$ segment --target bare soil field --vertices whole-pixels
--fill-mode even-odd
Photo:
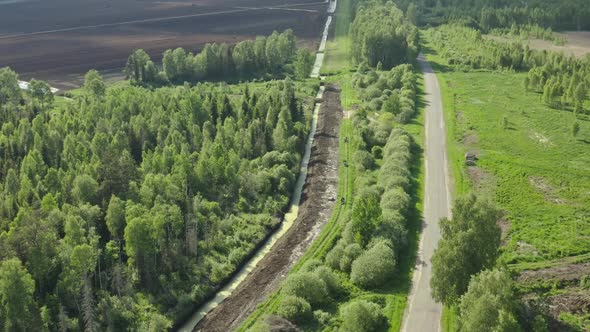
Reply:
[[[51,0],[0,0],[0,67],[9,66],[25,79],[36,78],[47,80],[58,88],[72,88],[80,85],[83,74],[91,69],[111,72],[124,66],[128,55],[135,49],[143,48],[158,62],[164,50],[171,48],[181,47],[194,52],[200,50],[206,43],[213,42],[235,43],[241,40],[269,34],[274,30],[280,31],[291,28],[304,45],[314,46],[318,44],[325,19],[326,4],[321,0],[183,0],[166,1],[146,0]]]
[[[340,91],[332,87],[327,87],[324,96],[324,101],[320,110],[317,129],[313,144],[308,173],[305,184],[298,216],[293,225],[234,292],[214,309],[196,326],[195,331],[219,332],[232,331],[240,325],[272,291],[278,288],[290,269],[310,246],[330,217],[335,204],[338,180],[339,146],[338,132],[343,114],[340,102]]]
[[[572,55],[580,58],[590,54],[590,31],[568,31],[570,32],[556,33],[557,36],[566,39],[566,44],[562,46],[557,45],[553,42],[539,39],[533,39],[525,41],[531,48],[531,49],[561,52],[568,55]],[[510,38],[494,36],[488,36],[491,38],[500,41],[511,41]]]
[[[555,266],[549,268],[538,270],[532,270],[524,271],[518,278],[519,283],[528,283],[542,281],[555,280],[571,282],[572,281],[578,281],[583,277],[590,275],[590,263],[581,263],[579,264],[567,264]]]
[[[558,33],[557,35],[564,38],[568,42],[563,46],[554,45],[552,42],[541,40],[531,40],[530,43],[531,48],[540,49],[545,49],[553,51],[562,52],[578,57],[583,57],[590,53],[590,31],[569,31],[571,32]]]

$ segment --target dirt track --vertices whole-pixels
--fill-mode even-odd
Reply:
[[[69,88],[79,86],[83,74],[92,68],[107,71],[116,69],[117,74],[124,65],[129,54],[136,48],[143,48],[158,62],[161,58],[163,51],[170,48],[182,47],[194,52],[200,50],[207,42],[222,42],[233,43],[260,35],[270,34],[274,30],[283,30],[291,28],[302,42],[315,47],[319,41],[324,19],[326,5],[319,0],[182,0],[168,1],[146,0],[51,0],[23,0],[10,4],[0,4],[0,67],[9,66],[25,79],[36,78],[47,80],[59,88]]]
[[[337,193],[338,177],[339,143],[338,137],[340,124],[343,114],[340,104],[340,91],[328,86],[324,94],[324,102],[319,112],[318,126],[314,140],[307,178],[305,184],[298,217],[291,228],[275,245],[270,252],[231,295],[212,311],[196,326],[195,331],[220,332],[233,331],[274,289],[275,291],[290,269],[310,246],[330,217],[334,206]]]

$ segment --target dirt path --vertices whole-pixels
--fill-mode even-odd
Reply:
[[[440,331],[441,305],[435,302],[431,295],[430,283],[431,275],[431,259],[440,238],[439,220],[444,217],[450,217],[450,197],[446,150],[446,131],[444,121],[442,101],[437,78],[430,64],[420,55],[418,61],[424,74],[426,109],[426,116],[425,183],[424,220],[416,268],[413,275],[412,288],[408,301],[408,305],[403,327],[404,332],[422,331],[427,332]]]
[[[334,207],[338,182],[339,141],[338,135],[340,124],[343,114],[340,102],[340,91],[334,87],[328,86],[324,94],[324,101],[320,110],[317,129],[313,144],[308,174],[305,184],[298,216],[295,222],[288,232],[277,242],[271,250],[233,293],[208,314],[196,327],[194,331],[225,332],[235,330],[271,292],[276,290],[291,268],[315,240],[329,219]]]

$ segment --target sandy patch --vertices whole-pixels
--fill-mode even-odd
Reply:
[[[542,193],[546,201],[556,204],[563,204],[567,202],[558,195],[558,190],[548,183],[544,178],[536,176],[529,176],[529,182],[541,193]]]
[[[545,146],[549,146],[553,145],[553,144],[550,139],[545,136],[544,135],[537,132],[535,132],[530,135],[530,138],[539,143]]]

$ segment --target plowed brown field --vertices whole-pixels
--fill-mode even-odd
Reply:
[[[143,48],[158,62],[166,49],[180,47],[195,52],[209,42],[222,42],[233,43],[260,35],[270,34],[274,30],[280,31],[291,28],[302,42],[310,46],[318,44],[324,21],[326,5],[322,0],[184,0],[165,1],[144,0],[0,0],[0,67],[9,66],[25,79],[35,78],[47,80],[59,88],[78,87],[84,73],[91,69],[98,69],[117,77],[129,54],[136,48]]]

